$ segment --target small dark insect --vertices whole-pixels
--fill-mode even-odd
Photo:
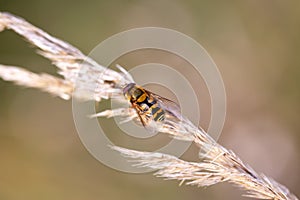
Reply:
[[[123,88],[123,93],[126,99],[130,102],[132,106],[136,111],[143,126],[151,131],[155,131],[158,123],[162,123],[165,121],[167,114],[169,114],[174,117],[180,119],[180,107],[174,102],[144,89],[143,87],[139,86],[134,83],[130,83]]]

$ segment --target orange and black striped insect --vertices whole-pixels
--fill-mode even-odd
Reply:
[[[126,99],[130,102],[132,106],[136,111],[143,126],[151,130],[156,127],[157,123],[163,123],[167,115],[168,114],[179,119],[181,115],[180,114],[180,107],[176,103],[172,101],[162,97],[147,90],[142,87],[137,85],[134,83],[130,83],[123,88],[123,93]]]

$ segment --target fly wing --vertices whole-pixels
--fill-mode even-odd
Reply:
[[[181,109],[179,105],[173,101],[156,94],[147,90],[145,90],[148,94],[153,96],[158,102],[162,109],[166,111],[166,112],[179,119],[181,119]]]

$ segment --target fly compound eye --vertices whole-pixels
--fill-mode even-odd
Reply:
[[[136,83],[131,83],[127,85],[123,88],[123,93],[124,95],[130,93],[130,89],[131,90],[134,88],[135,84]]]

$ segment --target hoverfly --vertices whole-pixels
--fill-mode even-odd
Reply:
[[[137,85],[134,83],[130,83],[123,88],[123,93],[126,99],[130,102],[132,106],[136,111],[139,118],[143,126],[150,131],[154,131],[158,123],[163,123],[168,115],[180,119],[180,107],[174,102],[168,99],[162,97],[147,90],[142,87]]]

